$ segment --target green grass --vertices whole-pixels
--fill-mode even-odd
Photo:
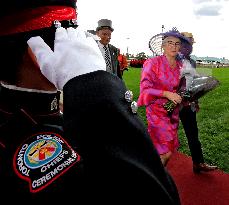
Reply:
[[[197,119],[199,131],[199,138],[201,142],[204,156],[206,162],[212,164],[216,165],[222,170],[227,173],[229,173],[229,68],[217,68],[212,69],[208,68],[197,68],[198,72],[203,74],[215,76],[220,82],[220,86],[210,92],[199,99],[200,110],[197,114]],[[140,76],[141,68],[129,68],[129,70],[124,72],[123,78],[126,84],[127,88],[131,90],[134,94],[134,100],[137,100],[139,93],[139,88]],[[186,154],[190,156],[190,152],[188,147],[187,140],[184,134],[183,128],[181,123],[178,131],[179,135],[180,145],[179,151]],[[143,121],[147,124],[145,116],[145,108],[140,106],[138,112]]]

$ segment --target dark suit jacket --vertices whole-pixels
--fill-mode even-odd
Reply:
[[[111,62],[114,74],[115,74],[120,78],[122,79],[122,75],[120,67],[119,61],[118,61],[119,49],[112,45],[113,44],[108,44],[109,49],[111,57]]]

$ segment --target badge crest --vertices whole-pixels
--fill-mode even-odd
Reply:
[[[43,189],[54,181],[64,173],[77,162],[80,160],[80,157],[59,134],[51,132],[43,132],[34,134],[30,137],[22,144],[18,148],[14,156],[14,169],[19,177],[25,180],[29,183],[29,187],[31,192],[37,192]]]

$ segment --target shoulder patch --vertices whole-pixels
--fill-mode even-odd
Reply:
[[[18,148],[14,155],[13,166],[16,173],[19,177],[25,180],[29,183],[30,192],[36,192],[40,191],[50,184],[67,171],[71,167],[80,160],[80,157],[61,136],[62,135],[52,132],[41,132],[34,134],[30,137],[22,144]]]

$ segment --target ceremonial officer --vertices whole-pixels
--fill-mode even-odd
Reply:
[[[137,115],[136,103],[132,101],[132,92],[127,90],[123,81],[118,77],[106,71],[106,64],[95,40],[75,25],[76,14],[75,1],[48,0],[44,1],[14,0],[6,4],[7,8],[1,8],[0,17],[0,25],[2,29],[0,33],[0,42],[1,48],[4,52],[0,57],[1,61],[0,76],[1,81],[0,102],[0,165],[1,199],[8,203],[16,201],[24,204],[39,203],[56,203],[62,201],[73,201],[78,204],[85,204],[90,202],[103,204],[141,201],[142,205],[149,202],[167,204],[180,204],[179,196],[174,182],[161,163],[160,159],[150,139],[144,124]],[[59,98],[58,91],[63,90],[64,112],[62,121],[58,106]],[[117,128],[113,125],[119,120],[121,127]]]

